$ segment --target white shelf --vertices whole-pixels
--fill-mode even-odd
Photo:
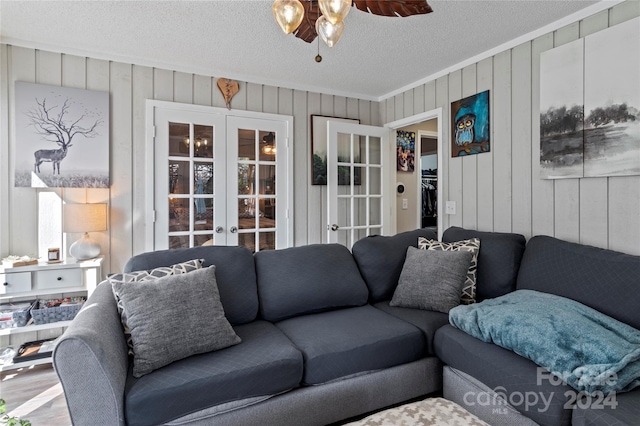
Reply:
[[[73,321],[69,320],[67,321],[60,321],[52,323],[43,324],[37,325],[29,325],[22,327],[16,327],[0,329],[0,336],[31,332],[51,329],[55,328],[68,327]]]
[[[87,292],[87,287],[71,286],[73,287],[45,288],[35,289],[28,292],[12,293],[8,294],[0,295],[0,302],[5,301],[9,299],[15,300],[16,299],[27,299],[31,298],[34,299],[38,296],[43,296],[55,294],[66,293],[72,293]]]
[[[48,358],[43,358],[27,361],[16,363],[4,364],[0,364],[0,372],[10,370],[21,368],[27,368],[32,366],[45,364],[52,363],[52,357],[46,357]]]

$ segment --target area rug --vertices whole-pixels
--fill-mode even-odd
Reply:
[[[423,425],[444,426],[491,426],[467,411],[459,405],[443,398],[430,398],[424,400],[389,409],[376,413],[358,421],[346,424],[352,426],[419,426]]]

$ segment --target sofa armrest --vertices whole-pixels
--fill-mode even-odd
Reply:
[[[124,392],[128,368],[128,349],[110,284],[103,282],[96,289],[58,342],[53,354],[53,365],[63,387],[71,419],[74,425],[124,425]]]

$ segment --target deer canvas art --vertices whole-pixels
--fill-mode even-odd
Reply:
[[[56,187],[109,187],[109,145],[108,122],[109,104],[108,93],[35,84],[23,82],[16,82],[16,163],[15,186]],[[52,168],[41,168],[42,163],[52,163]]]

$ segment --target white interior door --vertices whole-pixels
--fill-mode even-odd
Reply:
[[[227,122],[227,174],[228,188],[227,221],[229,229],[227,244],[245,246],[255,252],[267,249],[284,248],[288,246],[288,225],[289,219],[287,195],[290,184],[287,171],[288,143],[286,122],[252,118],[229,116]]]
[[[152,100],[148,105],[148,130],[147,147],[154,154],[147,164],[148,206],[153,215],[148,218],[154,224],[147,234],[150,250],[192,247],[202,245],[244,245],[253,251],[290,247],[293,243],[292,185],[293,164],[289,138],[293,131],[293,117],[249,112],[231,113],[225,109],[176,104]]]
[[[154,142],[154,208],[156,219],[154,230],[154,249],[183,248],[207,244],[227,244],[226,233],[222,232],[226,223],[226,205],[225,116],[216,114],[160,108],[154,110],[155,137]]]
[[[382,235],[390,233],[391,205],[389,201],[390,161],[388,139],[389,131],[385,128],[343,122],[327,121],[327,201],[328,211],[327,240],[331,243],[340,243],[349,248],[358,240],[364,237],[377,234]]]

